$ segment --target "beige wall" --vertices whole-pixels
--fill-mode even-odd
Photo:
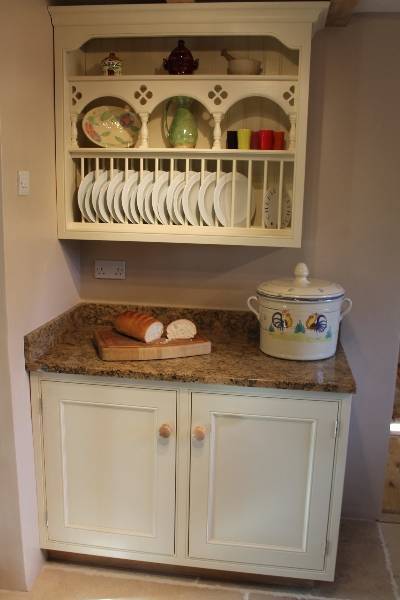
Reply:
[[[0,356],[1,360],[0,437],[0,479],[1,499],[0,522],[0,588],[25,588],[31,584],[41,560],[38,541],[28,379],[24,370],[23,335],[78,301],[79,267],[79,249],[69,245],[63,248],[56,238],[54,142],[52,44],[52,30],[45,0],[26,0],[15,2],[0,0],[0,55],[7,58],[6,75],[0,87],[0,111],[2,182],[2,209],[0,237],[0,282],[3,295],[0,299]],[[19,198],[16,193],[17,169],[29,170],[31,174],[31,196]]]
[[[341,29],[327,29],[317,34],[313,46],[313,53],[303,246],[301,250],[153,244],[81,243],[81,296],[87,300],[103,300],[216,307],[245,308],[246,297],[254,292],[258,283],[272,276],[290,273],[297,260],[306,260],[315,275],[330,278],[343,284],[354,302],[354,309],[343,326],[343,341],[356,377],[359,391],[354,402],[345,498],[345,513],[360,517],[375,517],[380,509],[388,427],[393,399],[395,363],[399,340],[400,316],[399,240],[400,204],[399,200],[400,178],[398,143],[400,136],[397,101],[400,97],[400,80],[392,69],[394,57],[400,55],[400,20],[395,16],[360,16],[353,18],[351,26]],[[127,281],[106,281],[93,279],[93,259],[112,258],[127,259]]]

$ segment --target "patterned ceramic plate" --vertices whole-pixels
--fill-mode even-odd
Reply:
[[[278,228],[278,191],[277,186],[271,186],[267,191],[264,200],[265,228]],[[284,188],[282,195],[281,220],[281,228],[289,228],[291,224],[291,217],[292,209],[291,194],[290,190]]]
[[[140,127],[140,122],[139,117],[135,113],[120,107],[110,106],[102,106],[90,110],[84,117],[82,123],[83,130],[88,139],[97,145],[105,148],[112,147],[134,147],[138,138]]]

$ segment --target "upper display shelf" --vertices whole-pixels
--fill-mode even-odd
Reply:
[[[258,75],[270,77],[285,76],[296,78],[298,74],[299,58],[299,51],[288,47],[273,36],[237,37],[232,36],[218,37],[206,36],[198,37],[186,35],[178,52],[192,54],[195,75],[202,76],[234,74],[239,75]],[[94,38],[88,41],[79,48],[68,53],[68,76],[98,76],[103,74],[102,61],[112,52],[120,61],[123,75],[168,75],[168,58],[179,42],[175,37],[155,37]]]
[[[228,74],[224,75],[153,75],[147,74],[145,75],[117,75],[112,78],[113,81],[144,81],[142,80],[168,81],[172,82],[177,81],[223,81],[227,80],[236,81],[254,81],[255,75],[232,75]],[[104,81],[104,75],[72,75],[67,78],[70,83],[82,81],[92,82],[99,82]],[[298,77],[294,75],[265,75],[259,74],[256,79],[262,81],[297,81]]]

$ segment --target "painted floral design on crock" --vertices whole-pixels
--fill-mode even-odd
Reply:
[[[313,313],[308,316],[304,324],[300,318],[295,325],[293,319],[290,313],[286,308],[281,311],[277,311],[273,313],[270,324],[267,330],[269,334],[284,334],[286,339],[290,339],[294,341],[305,341],[312,342],[329,341],[333,336],[331,326],[328,327],[328,322],[327,317],[323,314]],[[309,335],[314,332],[317,335]]]

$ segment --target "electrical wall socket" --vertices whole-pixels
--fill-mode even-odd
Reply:
[[[95,278],[108,279],[126,279],[125,268],[126,264],[125,261],[99,260],[95,260],[95,265],[94,272]]]

